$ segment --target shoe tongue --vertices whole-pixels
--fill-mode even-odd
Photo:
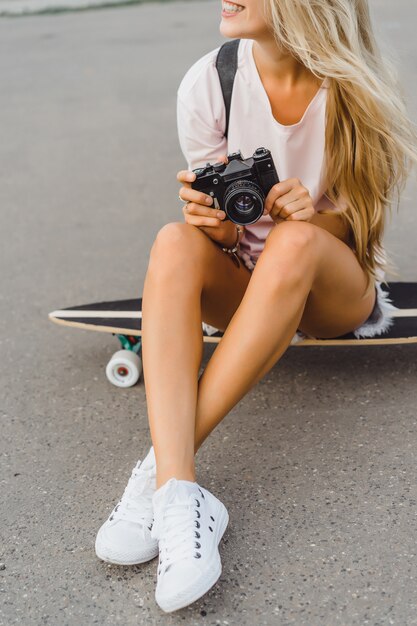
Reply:
[[[154,493],[154,506],[158,507],[163,503],[163,505],[181,503],[188,500],[191,494],[197,492],[197,484],[198,483],[184,480],[179,480],[172,478],[161,487]]]
[[[198,494],[198,485],[194,482],[171,478],[161,487],[154,493],[152,500],[154,515],[154,524],[152,530],[152,537],[160,540],[160,534],[163,523],[164,513],[165,508],[169,505],[183,504],[187,502],[192,494]],[[172,524],[172,517],[167,525]]]

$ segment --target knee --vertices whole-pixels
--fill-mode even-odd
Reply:
[[[319,252],[318,238],[320,237],[320,228],[315,225],[305,222],[286,221],[278,224],[272,228],[266,239],[265,245],[262,255],[274,269],[278,270],[275,275],[280,279],[286,276],[294,279],[298,277],[301,281],[314,274]]]
[[[317,254],[318,247],[318,239],[320,236],[320,228],[313,224],[306,222],[285,221],[278,224],[271,229],[266,239],[264,252],[272,258],[277,258],[283,255],[288,259],[295,259],[300,263],[311,263]]]
[[[315,247],[319,234],[320,228],[313,224],[303,221],[283,221],[272,228],[267,237],[265,245],[271,248],[281,248],[285,247],[288,251],[298,255],[303,250],[311,251]]]
[[[150,252],[148,270],[161,270],[166,271],[166,268],[173,270],[177,268],[182,268],[186,265],[188,271],[198,256],[198,251],[201,246],[201,237],[205,235],[195,226],[182,222],[171,222],[163,226],[157,233]],[[189,264],[192,257],[193,263]]]

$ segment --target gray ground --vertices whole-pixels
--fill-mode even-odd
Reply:
[[[2,412],[1,624],[100,625],[124,624],[251,625],[417,625],[416,567],[417,346],[366,348],[293,348],[227,417],[199,454],[198,479],[222,499],[230,511],[230,524],[221,547],[223,573],[219,582],[201,601],[168,617],[154,603],[155,562],[134,568],[107,566],[97,560],[93,548],[96,531],[123,490],[132,466],[150,445],[143,383],[126,391],[109,385],[102,370],[118,342],[110,336],[52,326],[46,315],[54,308],[103,299],[122,298],[141,294],[150,246],[158,229],[166,222],[182,219],[175,173],[185,165],[176,138],[175,95],[180,79],[192,62],[221,42],[217,2],[153,4],[95,12],[0,21],[0,126],[1,278],[0,301]],[[397,55],[413,118],[417,119],[415,0],[373,1],[379,34]],[[417,280],[415,187],[411,184],[385,240],[404,280]],[[213,351],[205,349],[205,363]]]

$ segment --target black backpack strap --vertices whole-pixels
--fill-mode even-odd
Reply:
[[[216,68],[218,72],[224,100],[226,112],[226,125],[224,135],[227,137],[229,122],[231,102],[234,80],[238,64],[238,50],[240,39],[236,39],[225,43],[220,47],[216,60]]]

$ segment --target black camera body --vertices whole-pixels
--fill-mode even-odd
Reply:
[[[226,211],[226,218],[239,225],[249,225],[259,220],[263,213],[265,199],[270,190],[279,180],[270,151],[260,146],[251,157],[244,160],[240,151],[228,155],[228,163],[216,163],[212,165],[208,163],[203,167],[192,170],[196,175],[196,179],[191,186],[195,189],[213,197],[213,207]]]

